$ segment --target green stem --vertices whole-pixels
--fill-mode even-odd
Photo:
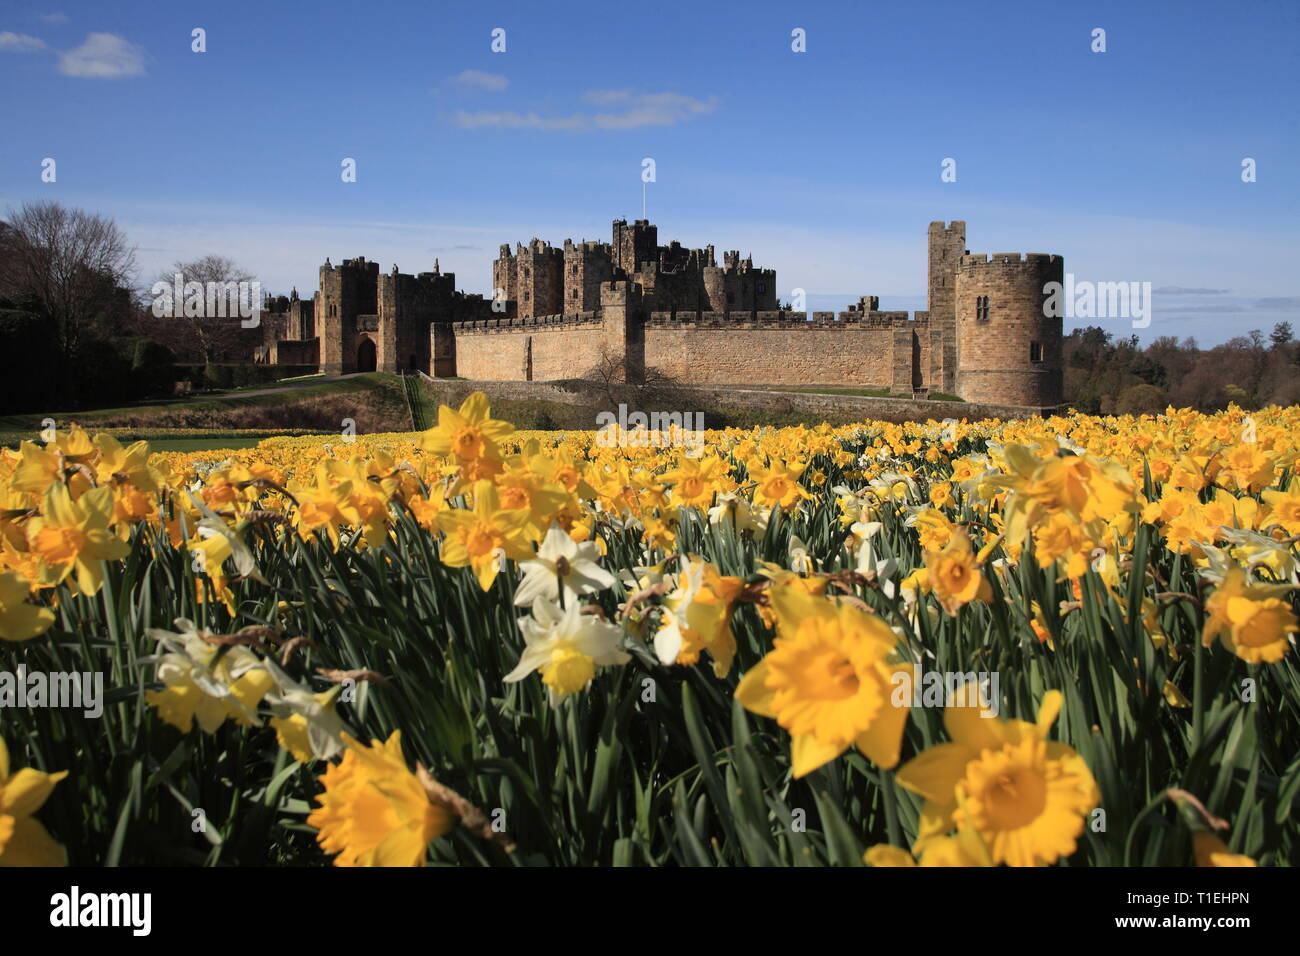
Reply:
[[[1193,712],[1191,746],[1191,753],[1195,753],[1198,749],[1203,738],[1204,726],[1204,703],[1203,688],[1204,646],[1199,634],[1195,636],[1195,644],[1193,666]]]
[[[882,795],[888,839],[890,844],[900,848],[904,847],[901,829],[899,823],[893,788],[892,775],[882,770],[878,770],[878,780]]]

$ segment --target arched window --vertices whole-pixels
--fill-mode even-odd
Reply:
[[[987,296],[979,296],[976,300],[976,318],[977,322],[989,322],[989,300]]]

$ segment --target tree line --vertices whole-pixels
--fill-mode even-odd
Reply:
[[[54,411],[125,404],[171,394],[179,377],[177,363],[192,363],[211,368],[215,363],[247,361],[260,330],[241,330],[238,318],[211,320],[198,317],[154,317],[150,290],[156,280],[171,285],[177,271],[188,281],[208,282],[251,281],[253,277],[228,258],[210,255],[190,262],[176,262],[172,268],[138,288],[135,250],[113,219],[53,202],[24,203],[0,222],[0,352],[6,363],[6,374],[0,377],[0,413]]]
[[[1161,412],[1169,406],[1212,412],[1233,404],[1249,410],[1271,405],[1300,404],[1300,348],[1289,322],[1279,322],[1268,335],[1257,329],[1206,350],[1199,347],[1195,339],[1163,335],[1142,348],[1136,336],[1118,339],[1096,325],[1074,330],[1063,340],[1064,392],[1066,404],[1090,414],[1135,414]]]

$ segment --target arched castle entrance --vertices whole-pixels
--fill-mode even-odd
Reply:
[[[376,347],[374,342],[368,338],[362,338],[358,345],[356,361],[356,371],[361,372],[373,372],[377,369]]]

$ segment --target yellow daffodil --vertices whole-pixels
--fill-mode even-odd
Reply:
[[[1221,839],[1207,830],[1196,830],[1193,836],[1193,845],[1197,867],[1258,867],[1257,862],[1247,855],[1232,853]]]
[[[736,651],[735,640],[731,630],[730,621],[736,600],[745,584],[739,577],[721,575],[716,568],[695,557],[688,559],[679,577],[679,587],[664,599],[665,614],[654,641],[657,654],[662,663],[692,666],[697,662],[702,651],[707,650],[712,658],[715,675],[721,678],[728,676]]]
[[[97,594],[103,582],[103,562],[124,558],[131,549],[108,529],[114,508],[112,491],[107,488],[95,488],[87,491],[74,502],[64,485],[56,483],[44,495],[41,515],[28,522],[29,547],[43,560],[38,582],[43,586],[54,586],[72,576],[77,588],[84,594]]]
[[[969,537],[963,530],[957,529],[946,546],[940,551],[925,551],[926,583],[949,615],[953,615],[964,605],[976,600],[987,602],[992,599],[992,588],[976,563],[976,557],[972,552]]]
[[[433,803],[417,777],[408,768],[402,753],[400,731],[395,730],[385,742],[375,740],[367,747],[349,737],[340,763],[330,765],[321,779],[325,791],[314,799],[321,805],[307,816],[307,823],[319,830],[318,841],[325,851],[335,855],[335,866],[404,867],[424,865],[428,844],[451,829],[456,819],[443,807]]]
[[[952,742],[934,744],[898,770],[897,780],[903,787],[924,797],[919,837],[913,850],[921,853],[932,839],[967,826],[988,846],[992,862],[1021,867],[1048,864],[1074,853],[1088,813],[1101,798],[1092,774],[1080,756],[1065,743],[1047,741],[1047,734],[1059,713],[1062,697],[1058,691],[1049,691],[1043,698],[1035,724],[1019,720],[1003,721],[989,714],[988,704],[974,684],[964,683],[955,699],[959,704],[945,708],[944,725]]]
[[[966,828],[953,835],[936,837],[929,840],[917,859],[911,852],[895,846],[883,844],[872,847],[864,853],[864,862],[873,867],[988,867],[994,865],[988,851],[974,830]]]
[[[771,596],[779,631],[772,650],[744,676],[734,695],[750,711],[774,719],[791,734],[794,777],[803,777],[855,745],[878,766],[889,769],[898,762],[908,706],[896,706],[890,696],[895,675],[914,671],[911,664],[894,661],[895,635],[883,621],[871,613],[790,587],[775,590]]]
[[[1298,629],[1297,616],[1283,597],[1292,589],[1288,586],[1251,584],[1242,568],[1235,566],[1229,569],[1222,583],[1206,600],[1207,617],[1203,631],[1203,642],[1208,648],[1217,636],[1226,648],[1243,660],[1253,663],[1274,663],[1280,661],[1290,649],[1289,639]]]
[[[489,401],[483,392],[475,392],[464,401],[459,410],[454,410],[445,405],[439,406],[438,425],[423,434],[421,441],[422,447],[436,455],[451,456],[460,463],[472,463],[484,458],[498,460],[502,456],[497,443],[513,431],[513,426],[507,422],[491,419]]]
[[[66,852],[33,816],[45,802],[56,784],[69,775],[67,771],[47,774],[28,767],[11,774],[9,753],[4,739],[0,736],[0,867],[49,867],[66,865]]]
[[[32,589],[29,582],[13,572],[0,572],[0,640],[16,642],[32,639],[48,630],[55,620],[52,610],[27,603]]]
[[[753,497],[756,504],[766,507],[788,509],[800,501],[810,497],[807,491],[797,481],[806,466],[800,465],[792,465],[773,459],[768,465],[751,469],[750,477],[756,484]]]
[[[488,591],[506,559],[524,560],[532,557],[534,552],[528,542],[527,531],[530,515],[527,509],[503,510],[495,487],[491,481],[483,480],[473,486],[473,509],[448,509],[437,513],[437,525],[445,536],[442,544],[441,561],[449,567],[471,567],[482,589]]]

